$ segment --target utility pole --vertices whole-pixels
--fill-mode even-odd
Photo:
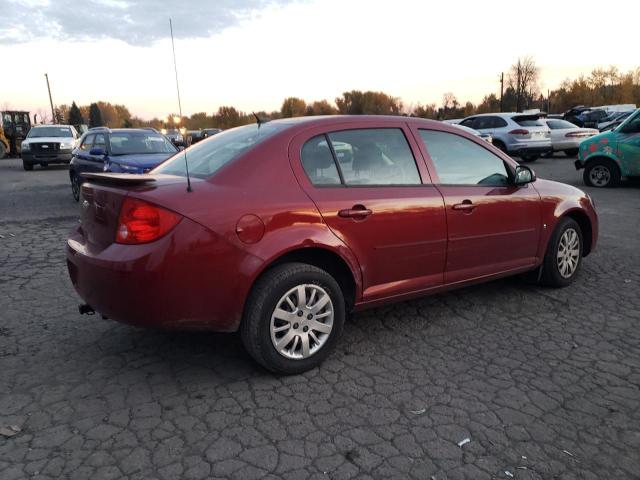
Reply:
[[[51,92],[49,81],[47,72],[46,74],[45,72],[45,77],[46,79],[50,104],[52,116],[52,123],[54,124],[56,123],[56,119],[54,109]]]
[[[550,95],[550,91],[548,88],[547,103],[547,113],[550,113],[551,111]]]
[[[501,88],[500,97],[500,112],[503,112],[503,102],[504,80],[504,76],[503,72],[501,72],[500,79]]]

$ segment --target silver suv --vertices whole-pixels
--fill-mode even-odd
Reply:
[[[526,162],[534,161],[543,154],[552,152],[552,147],[549,128],[541,121],[539,114],[512,113],[494,113],[474,115],[466,118],[459,123],[462,125],[474,129],[482,133],[486,133],[492,136],[494,145],[508,154],[519,157]]]

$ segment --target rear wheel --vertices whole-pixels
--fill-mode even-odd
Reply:
[[[333,277],[323,270],[311,265],[299,263],[288,263],[275,267],[267,272],[258,280],[249,297],[240,330],[243,342],[250,355],[261,365],[272,372],[280,374],[297,374],[311,369],[321,364],[334,348],[342,332],[345,318],[345,304],[343,294],[338,284]]]
[[[569,157],[577,156],[579,152],[579,149],[575,148],[576,149],[569,149],[564,151],[565,155]]]
[[[584,183],[589,186],[602,188],[619,186],[621,174],[618,166],[610,159],[603,158],[589,161],[586,166],[583,176]]]
[[[26,171],[32,171],[34,167],[33,164],[29,163],[23,159],[22,164],[23,162],[23,169]]]
[[[521,160],[524,162],[532,162],[536,161],[539,157],[539,155],[520,155]]]
[[[76,202],[78,202],[80,197],[80,182],[78,177],[76,173],[71,173],[70,179],[71,181],[71,188],[73,197]]]
[[[506,147],[502,141],[496,140],[494,139],[492,143],[496,147],[500,150],[505,153],[508,153]]]
[[[6,155],[7,151],[5,146],[1,141],[0,144],[0,159],[3,159]]]
[[[577,222],[570,218],[565,218],[560,220],[549,242],[542,267],[541,284],[549,286],[559,288],[567,286],[573,282],[578,272],[581,262],[583,250],[583,241],[582,232]]]

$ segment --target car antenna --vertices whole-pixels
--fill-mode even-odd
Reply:
[[[270,120],[260,118],[259,115],[254,112],[252,112],[253,115],[256,119],[258,126],[259,129],[261,125],[268,122]]]
[[[171,38],[173,57],[175,75],[177,95],[179,109],[180,119],[183,118],[182,114],[180,92],[179,87],[177,67],[173,31],[172,24],[172,20],[173,19],[169,18]],[[187,153],[185,149],[184,152],[185,168],[187,180],[187,192],[192,192],[192,190],[190,178],[187,157]]]

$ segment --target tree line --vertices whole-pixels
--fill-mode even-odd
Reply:
[[[221,106],[215,113],[200,112],[181,118],[171,113],[165,119],[156,118],[145,120],[131,114],[126,106],[102,101],[80,106],[73,102],[71,106],[63,105],[55,109],[56,121],[73,125],[106,126],[113,128],[149,127],[162,128],[184,127],[190,130],[206,128],[219,128],[226,129],[256,122],[256,115],[262,119],[272,119],[304,116],[345,114],[402,115],[441,120],[461,118],[478,113],[487,113],[503,111],[519,111],[538,108],[549,113],[561,113],[576,105],[596,106],[601,105],[627,103],[640,104],[640,67],[628,72],[620,72],[615,66],[594,69],[589,75],[564,80],[557,89],[544,93],[539,89],[540,69],[532,57],[521,57],[512,65],[505,76],[502,93],[488,93],[477,105],[469,101],[461,103],[452,92],[444,93],[440,106],[434,103],[404,105],[400,98],[383,92],[352,90],[344,93],[331,103],[326,99],[309,102],[297,97],[289,97],[284,99],[280,109],[275,111],[244,112],[232,106]]]

